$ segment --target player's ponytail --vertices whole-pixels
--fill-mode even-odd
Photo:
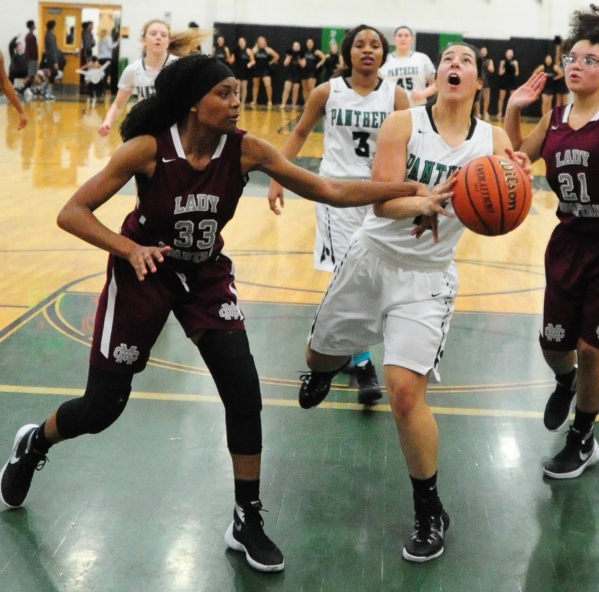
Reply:
[[[212,30],[207,30],[196,28],[192,28],[178,32],[174,32],[170,34],[170,39],[168,51],[172,54],[181,57],[189,55],[193,53],[198,53],[200,47],[204,40],[208,39],[212,34]]]

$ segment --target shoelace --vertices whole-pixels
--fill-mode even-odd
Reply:
[[[437,540],[438,532],[433,523],[431,517],[428,516],[416,517],[415,530],[411,537],[413,541],[422,542],[431,542]]]
[[[269,512],[263,508],[261,504],[258,506],[254,506],[249,511],[244,509],[244,521],[249,530],[251,531],[254,544],[258,547],[267,550],[272,548],[274,544],[264,532],[263,528],[264,524],[264,521],[260,512]]]

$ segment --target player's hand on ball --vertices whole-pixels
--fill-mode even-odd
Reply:
[[[506,155],[516,164],[521,168],[528,177],[531,182],[534,180],[534,176],[532,173],[532,163],[529,157],[526,153],[519,151],[515,152],[510,149],[506,149]]]
[[[545,85],[547,75],[543,72],[539,72],[532,75],[527,82],[512,93],[508,101],[508,105],[516,107],[521,109],[530,105],[538,99]]]
[[[128,259],[135,271],[139,281],[143,281],[148,272],[154,273],[157,271],[156,262],[160,263],[164,261],[164,257],[170,250],[169,246],[160,247],[150,246],[138,246],[131,254]]]

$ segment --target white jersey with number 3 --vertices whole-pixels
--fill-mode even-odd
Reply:
[[[359,234],[360,239],[366,247],[383,259],[400,268],[412,270],[446,270],[453,260],[458,241],[465,228],[455,215],[451,217],[438,216],[438,227],[439,243],[433,241],[432,232],[428,230],[418,239],[410,233],[415,226],[414,219],[395,220],[375,216],[371,210],[367,215]],[[410,109],[412,120],[412,132],[407,146],[406,181],[417,181],[425,184],[430,188],[446,180],[456,171],[475,158],[493,154],[493,132],[490,124],[472,117],[470,130],[468,136],[459,146],[453,147],[448,146],[438,132],[434,123],[430,107],[416,107]],[[453,208],[450,202],[445,209],[453,213]]]
[[[327,177],[348,177],[369,179],[371,175],[371,167],[376,145],[376,140],[380,127],[387,115],[394,111],[395,85],[388,81],[380,80],[378,86],[366,96],[362,96],[352,89],[343,77],[330,79],[330,91],[326,106],[324,141],[324,155],[320,167],[320,175]]]

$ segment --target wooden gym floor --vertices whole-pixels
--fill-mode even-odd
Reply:
[[[542,361],[537,341],[544,283],[543,251],[554,224],[555,196],[543,189],[542,168],[538,168],[533,208],[523,227],[505,237],[485,238],[466,233],[457,253],[462,282],[457,310],[442,366],[443,384],[430,388],[429,396],[441,431],[439,491],[452,519],[444,555],[432,563],[413,565],[401,559],[401,548],[413,525],[411,490],[387,403],[366,411],[355,403],[356,390],[343,375],[325,403],[308,413],[297,406],[298,376],[305,368],[303,349],[311,319],[329,277],[312,269],[313,205],[291,196],[281,217],[272,216],[266,204],[266,178],[253,174],[234,220],[226,230],[226,250],[237,263],[237,283],[262,384],[264,444],[262,490],[267,530],[286,555],[286,570],[270,576],[253,571],[241,555],[227,549],[222,536],[232,517],[232,475],[225,442],[223,410],[200,356],[171,320],[155,348],[149,368],[134,380],[134,396],[122,418],[109,431],[54,447],[22,510],[0,512],[0,591],[5,592],[223,592],[234,591],[353,592],[362,591],[587,592],[599,590],[599,512],[596,500],[599,471],[593,468],[574,481],[559,482],[543,479],[541,465],[564,445],[564,435],[545,432],[541,418],[553,377]],[[86,110],[81,102],[35,102],[26,106],[30,125],[17,133],[15,112],[0,104],[0,261],[0,443],[4,464],[20,425],[40,422],[68,397],[80,395],[84,386],[95,305],[103,280],[106,255],[56,228],[55,215],[77,187],[103,166],[120,141],[115,130],[107,140],[95,133],[107,106]],[[299,113],[259,109],[244,112],[240,126],[281,145]],[[97,214],[115,230],[135,202],[130,184]],[[315,132],[302,154],[304,165],[314,167],[321,152],[321,135]],[[381,347],[373,348],[374,359],[381,375]]]

